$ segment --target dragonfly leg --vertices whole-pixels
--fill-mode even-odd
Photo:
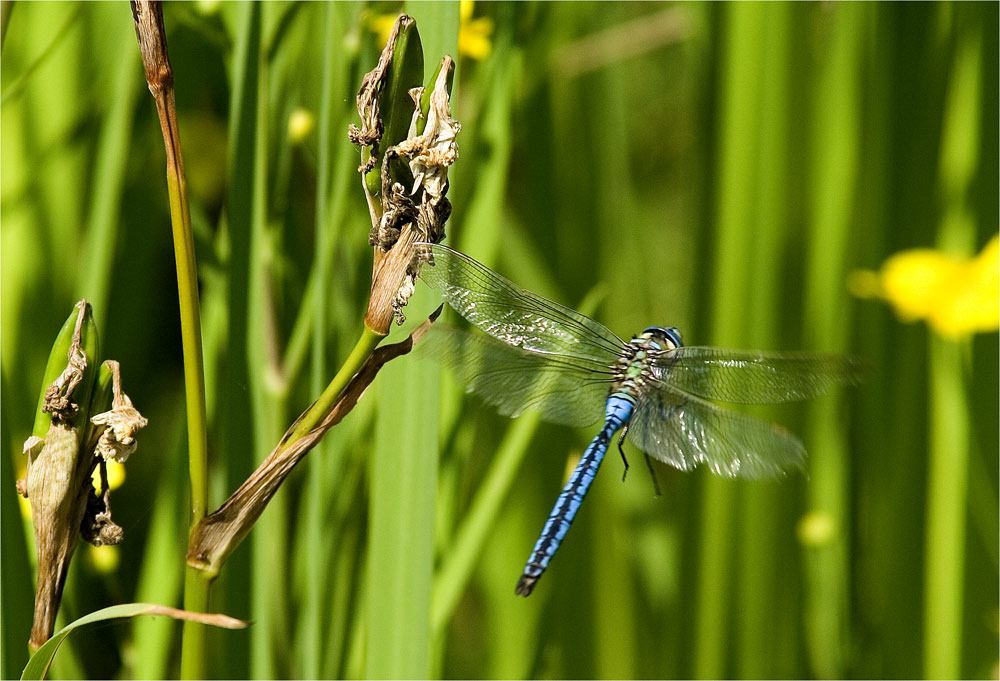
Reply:
[[[655,496],[660,497],[662,494],[656,474],[653,466],[651,457],[647,454],[645,454],[645,460],[650,474],[654,489]]]
[[[622,481],[624,483],[629,468],[629,464],[623,449],[623,445],[628,429],[627,423],[622,429],[621,434],[618,440],[618,447],[624,466]]]

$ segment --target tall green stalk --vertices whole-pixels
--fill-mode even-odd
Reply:
[[[314,228],[316,248],[315,259],[310,273],[311,279],[323,290],[330,281],[331,243],[335,227],[331,219],[331,175],[334,156],[331,140],[335,132],[332,128],[334,118],[333,101],[334,85],[344,77],[343,67],[338,68],[338,42],[331,39],[323,42],[322,85],[318,115],[318,147]],[[321,652],[324,616],[323,583],[330,570],[320,561],[310,561],[307,566],[309,597],[306,601],[303,618],[305,624],[301,637],[301,649],[303,653],[302,674],[307,678],[320,678]],[[316,294],[310,301],[302,303],[311,305],[309,312],[312,323],[309,384],[314,393],[321,389],[326,372],[327,343],[329,335],[328,313],[326,296]],[[306,521],[310,530],[309,541],[320,546],[323,538],[324,484],[329,481],[315,473],[309,477],[310,491],[309,497],[310,509]],[[328,3],[325,8],[325,33],[332,36],[342,33],[344,27],[340,25],[336,3]],[[328,445],[319,444],[320,452],[328,450]],[[345,139],[341,133],[339,140],[342,145]]]
[[[754,214],[757,145],[761,103],[756,95],[759,85],[762,48],[760,37],[767,19],[764,5],[735,4],[725,7],[719,100],[725,104],[720,116],[718,168],[716,253],[713,284],[711,342],[736,344],[742,336],[746,323],[747,287],[749,262],[745,255],[753,249],[751,224],[746,217]],[[700,514],[700,537],[693,675],[698,678],[720,678],[727,675],[731,608],[730,600],[733,536],[732,522],[736,490],[732,482],[705,476]]]
[[[970,354],[967,342],[958,342],[931,337],[929,367],[930,453],[925,543],[924,668],[925,678],[962,678],[961,651],[962,647],[966,521],[970,431],[968,419],[967,376]]]
[[[767,8],[769,16],[761,38],[760,87],[756,95],[760,109],[760,128],[758,136],[756,206],[746,220],[753,225],[754,255],[751,266],[754,295],[748,304],[749,318],[746,324],[746,346],[777,350],[786,349],[780,330],[783,283],[788,274],[790,232],[789,153],[792,147],[792,115],[793,111],[791,55],[797,34],[794,29],[797,7],[785,3]],[[781,626],[787,618],[780,617],[789,600],[783,597],[788,580],[780,576],[793,548],[791,526],[784,519],[783,506],[787,507],[795,489],[805,484],[805,477],[794,473],[784,480],[747,483],[741,488],[737,588],[735,670],[740,678],[779,677],[793,669],[794,628]],[[768,419],[775,410],[760,408],[753,413]]]
[[[928,478],[925,544],[924,605],[924,673],[927,678],[959,678],[963,676],[962,659],[968,480],[971,433],[968,379],[971,363],[970,341],[930,338],[929,392],[930,456]],[[952,67],[942,135],[940,182],[945,208],[938,236],[939,246],[947,252],[970,254],[976,246],[976,219],[969,207],[970,186],[980,161],[981,53],[978,30],[961,22],[956,32],[958,43]]]
[[[805,288],[805,340],[810,349],[837,350],[847,344],[849,328],[844,286],[852,244],[851,234],[860,164],[860,101],[862,41],[870,7],[855,5],[839,5],[830,27],[829,55],[819,76],[812,111],[810,178],[810,225]],[[809,406],[811,432],[806,440],[810,453],[809,511],[833,527],[824,541],[808,549],[806,556],[806,583],[805,610],[807,645],[814,674],[825,677],[839,677],[845,673],[849,618],[851,566],[848,553],[851,529],[849,475],[850,462],[835,394],[815,399]]]
[[[191,498],[190,529],[194,529],[206,514],[208,486],[207,410],[205,392],[197,266],[173,86],[173,77],[166,50],[166,35],[163,24],[162,7],[158,4],[141,2],[133,5],[133,14],[147,81],[156,101],[167,154],[167,182],[176,267],[184,372],[185,402],[187,407],[189,476],[191,484]],[[182,657],[182,676],[189,678],[205,678],[205,627],[185,621]],[[190,566],[186,571],[184,605],[188,611],[206,612],[208,600],[208,579]]]
[[[375,444],[370,465],[371,494],[370,503],[371,523],[367,570],[365,677],[370,678],[428,677],[432,667],[432,594],[434,567],[435,515],[438,481],[438,417],[436,407],[426,397],[438,393],[439,368],[427,363],[403,362],[386,368],[377,385],[378,411],[375,427]],[[429,90],[433,87],[434,66],[445,53],[457,56],[458,10],[457,3],[425,3],[412,6],[427,66],[423,79]],[[398,120],[403,111],[394,111],[388,113]],[[388,142],[395,142],[387,126]]]

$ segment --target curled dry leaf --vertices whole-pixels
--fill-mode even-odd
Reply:
[[[93,416],[90,421],[101,429],[95,452],[106,460],[112,460],[123,464],[136,448],[135,435],[149,423],[134,406],[131,400],[123,391],[121,387],[120,369],[118,362],[109,360],[106,364],[110,367],[114,380],[112,409]]]
[[[357,107],[362,125],[360,129],[353,123],[349,125],[348,134],[349,139],[353,144],[367,149],[363,153],[364,160],[357,170],[363,174],[370,172],[378,162],[379,152],[379,144],[385,131],[385,127],[380,106],[380,101],[386,82],[400,33],[414,25],[414,20],[406,15],[400,15],[394,24],[376,67],[364,76],[356,97]]]
[[[461,124],[451,116],[447,81],[453,65],[450,57],[444,57],[430,98],[427,119],[423,134],[409,138],[397,146],[398,155],[409,159],[409,166],[414,178],[414,185],[410,194],[423,190],[430,202],[437,203],[443,200],[448,188],[447,170],[458,158],[456,138],[461,129]]]
[[[393,319],[399,324],[406,320],[402,311],[414,290],[420,263],[411,245],[416,241],[439,242],[445,237],[445,223],[451,212],[451,205],[446,196],[448,189],[448,169],[458,158],[456,138],[462,126],[450,115],[449,78],[454,69],[454,62],[447,55],[442,60],[428,104],[426,123],[422,134],[412,134],[409,138],[387,149],[381,171],[384,212],[370,235],[370,241],[375,248],[372,291],[366,321],[367,326],[380,333],[387,333]],[[391,169],[396,161],[405,161],[414,181],[409,191],[400,183],[392,181]],[[420,114],[421,92],[414,92],[415,114]]]
[[[135,448],[135,435],[147,423],[122,390],[118,362],[106,362],[96,388],[98,344],[96,325],[89,305],[84,300],[79,302],[54,342],[44,381],[51,381],[44,389],[36,419],[34,433],[23,445],[28,461],[26,479],[18,484],[18,491],[29,498],[38,560],[38,574],[33,626],[29,646],[38,647],[51,637],[71,557],[80,538],[97,545],[120,543],[123,529],[111,520],[110,496],[105,459],[124,461]],[[93,489],[92,474],[96,465],[100,468],[101,488],[98,493]],[[112,410],[88,419],[90,412],[110,403]]]
[[[24,451],[28,458],[26,479],[22,487],[30,502],[37,556],[38,572],[33,624],[29,644],[35,649],[51,636],[69,564],[77,542],[86,505],[86,497],[93,460],[82,451],[80,427],[89,402],[94,373],[88,366],[97,347],[96,328],[90,307],[84,299],[75,306],[75,322],[64,326],[53,345],[49,366],[60,374],[45,388],[41,408],[35,423],[48,424],[44,437],[32,436],[25,442]]]

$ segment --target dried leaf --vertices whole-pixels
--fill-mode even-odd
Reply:
[[[119,365],[117,361],[110,360],[104,363],[109,367],[113,377],[113,396],[112,409],[93,416],[90,421],[98,427],[99,439],[96,446],[96,453],[105,459],[123,463],[136,448],[135,435],[149,423],[133,405],[130,399],[122,390]]]
[[[219,509],[202,520],[195,529],[190,539],[187,556],[188,565],[204,571],[213,577],[217,575],[223,563],[251,529],[284,480],[294,468],[331,428],[342,420],[355,406],[382,367],[392,359],[408,353],[430,327],[441,311],[440,307],[404,341],[377,348],[346,387],[337,402],[320,424],[286,448],[284,444],[308,410],[293,423],[277,446],[251,476]]]

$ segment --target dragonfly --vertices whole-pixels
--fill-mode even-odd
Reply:
[[[778,403],[811,398],[838,384],[854,384],[861,378],[865,364],[856,358],[831,353],[769,352],[683,345],[681,332],[673,326],[651,326],[626,342],[606,326],[574,310],[522,288],[468,256],[440,244],[417,243],[417,251],[423,263],[418,277],[441,294],[449,305],[484,334],[440,325],[425,338],[425,349],[453,371],[461,382],[507,417],[515,417],[531,409],[548,421],[581,428],[603,420],[603,425],[584,452],[558,498],[532,550],[515,590],[517,595],[530,595],[568,532],[616,434],[620,433],[618,448],[627,471],[628,463],[622,446],[626,438],[651,458],[686,472],[702,465],[724,478],[772,479],[804,467],[806,452],[800,440],[784,428],[723,407],[714,402],[753,404]]]

